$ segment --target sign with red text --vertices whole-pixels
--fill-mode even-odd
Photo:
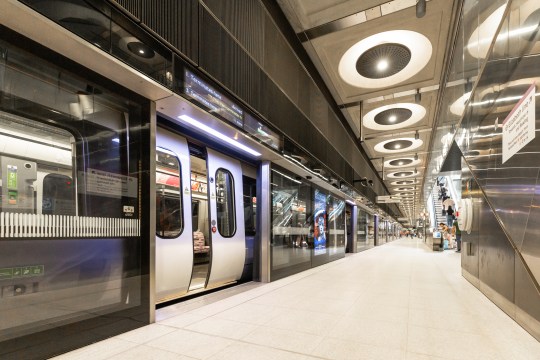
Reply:
[[[502,154],[503,158],[502,163],[504,163],[531,141],[535,138],[535,93],[536,87],[533,83],[525,94],[513,109],[504,121],[502,125]]]

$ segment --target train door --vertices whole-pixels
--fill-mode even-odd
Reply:
[[[156,153],[156,300],[160,302],[179,297],[188,291],[193,267],[193,252],[191,210],[190,177],[190,158],[187,140],[160,128],[157,128]]]
[[[200,291],[236,281],[241,278],[245,261],[245,236],[243,198],[242,170],[240,162],[215,151],[189,144],[185,138],[158,127],[156,170],[156,218],[156,286],[158,302],[180,297],[189,292]]]
[[[245,260],[245,234],[243,204],[242,168],[240,162],[207,148],[208,178],[208,187],[210,194],[210,220],[212,236],[212,250],[211,267],[207,287],[213,287],[240,279],[242,274]]]

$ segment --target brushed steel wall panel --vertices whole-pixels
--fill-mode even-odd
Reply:
[[[515,245],[519,248],[522,243],[527,224],[530,218],[531,204],[534,197],[535,191],[536,180],[538,176],[538,169],[529,167],[503,167],[498,169],[490,168],[488,172],[487,184],[485,188],[486,195],[490,200],[506,230]],[[496,149],[495,152],[501,151]]]
[[[115,2],[126,10],[131,14],[138,19],[142,18],[141,17],[141,13],[142,5],[143,0],[112,0]]]
[[[512,302],[514,301],[514,272],[515,266],[514,262],[515,258],[514,250],[500,226],[494,214],[489,206],[486,202],[482,202],[479,215],[480,219],[479,228],[479,280],[484,283],[499,294]]]
[[[203,8],[201,16],[201,25],[200,38],[201,46],[199,56],[199,65],[207,72],[231,91],[254,108],[260,111],[262,107],[260,97],[270,95],[262,93],[261,79],[262,75],[260,69],[257,65],[248,55],[207,11]]]
[[[201,0],[233,35],[239,42],[262,67],[264,64],[264,27],[260,25],[263,24],[266,14],[261,3],[257,1],[235,0]]]
[[[516,256],[515,269],[515,305],[529,316],[520,315],[519,310],[516,314],[516,321],[524,327],[540,341],[540,327],[537,325],[540,324],[540,294],[535,287],[533,282],[522,261]]]
[[[311,83],[309,88],[310,98],[310,110],[309,114],[310,118],[313,123],[321,132],[325,133],[328,128],[328,120],[327,115],[329,111],[329,107],[320,91],[315,85],[314,83]]]
[[[519,249],[529,268],[535,278],[537,283],[540,282],[540,203],[540,175],[536,182],[536,190],[532,201],[530,214],[529,214],[524,235],[523,240]]]
[[[304,71],[285,39],[269,18],[265,16],[264,27],[265,38],[264,43],[264,69],[276,83],[288,96],[294,103],[298,103],[298,96],[300,72]]]
[[[172,0],[146,0],[142,2],[140,19],[142,23],[147,26],[185,55],[197,63],[198,47],[198,9],[199,5],[197,0],[184,0],[180,1]]]

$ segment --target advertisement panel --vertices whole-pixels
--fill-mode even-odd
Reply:
[[[326,194],[323,192],[316,189],[315,188],[314,195],[314,254],[317,255],[326,254],[326,231],[327,227],[326,204]]]

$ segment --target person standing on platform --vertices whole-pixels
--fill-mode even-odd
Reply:
[[[453,223],[452,232],[453,235],[455,235],[457,248],[456,251],[457,253],[461,252],[461,231],[459,227],[458,221],[456,218]]]
[[[454,216],[454,211],[452,207],[452,206],[449,205],[446,211],[447,219],[447,223],[448,227],[452,227],[453,226]]]

